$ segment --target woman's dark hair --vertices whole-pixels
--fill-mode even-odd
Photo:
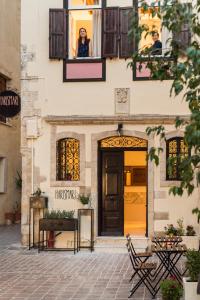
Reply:
[[[90,41],[90,38],[89,40],[87,36],[87,32],[86,28],[83,27],[79,29],[79,33],[78,44],[79,46],[82,42],[82,37],[80,35],[81,30],[85,30],[86,34],[85,41],[86,44],[88,45]]]

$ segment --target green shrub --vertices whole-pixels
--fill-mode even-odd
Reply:
[[[197,282],[200,272],[200,252],[198,251],[192,250],[188,250],[186,254],[187,262],[186,261],[186,266],[188,269],[189,274],[191,282]]]
[[[64,211],[58,210],[52,210],[50,211],[46,211],[45,216],[43,216],[47,219],[58,219],[73,218],[74,216],[75,211],[70,211],[62,210]]]
[[[85,205],[89,204],[90,200],[90,195],[86,195],[80,194],[79,197],[80,202],[84,205]]]
[[[181,285],[179,283],[175,278],[169,278],[171,279],[166,279],[162,281],[160,286],[163,300],[180,300],[183,294],[183,289]]]
[[[169,224],[165,227],[164,227],[166,235],[178,236],[176,235],[178,235],[178,231],[176,227],[175,228],[173,224]]]

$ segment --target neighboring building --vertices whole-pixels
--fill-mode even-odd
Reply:
[[[4,213],[9,212],[13,212],[14,208],[16,208],[16,201],[20,202],[20,194],[16,187],[15,179],[18,177],[17,172],[21,173],[20,137],[20,116],[10,119],[0,116],[0,191],[0,225],[5,223]],[[9,89],[15,91],[16,93],[20,93],[20,0],[6,1],[8,0],[0,0],[0,92]]]
[[[176,115],[188,117],[187,106],[181,98],[174,100],[169,97],[171,81],[167,80],[163,82],[148,80],[149,72],[144,69],[141,73],[126,67],[134,47],[128,36],[131,21],[132,7],[136,5],[136,1],[128,0],[54,0],[44,1],[34,0],[30,1],[22,0],[22,100],[23,104],[22,117],[22,149],[23,177],[24,183],[22,201],[22,223],[23,243],[28,244],[29,196],[38,186],[49,198],[49,209],[76,209],[82,206],[79,201],[74,199],[73,195],[91,193],[92,205],[95,210],[95,236],[124,236],[127,232],[140,237],[150,236],[155,232],[162,231],[167,224],[176,222],[178,218],[183,218],[185,226],[190,224],[197,227],[196,218],[192,214],[192,208],[196,207],[198,202],[197,190],[189,199],[186,194],[181,198],[167,195],[170,186],[179,182],[180,178],[176,165],[172,176],[167,173],[166,156],[188,155],[188,151],[183,142],[183,132],[175,131],[173,124]],[[153,126],[160,124],[167,125],[167,144],[163,143],[164,150],[159,167],[146,160],[147,151],[153,146],[160,146],[158,137],[148,137],[145,132],[147,126]],[[158,19],[153,20],[139,8],[140,22],[149,22],[149,26],[156,25],[162,45],[157,56],[162,55],[166,50],[169,33],[160,31],[160,23]],[[81,27],[86,29],[89,40],[84,49],[77,41]],[[75,58],[78,54],[88,56],[88,43],[91,51],[89,58]],[[143,39],[141,47],[149,46],[153,41]]]

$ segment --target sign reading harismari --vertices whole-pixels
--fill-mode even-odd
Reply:
[[[13,91],[5,91],[1,93],[0,94],[0,115],[10,118],[16,116],[21,110],[21,101],[20,96]]]
[[[67,188],[65,189],[56,189],[55,192],[55,199],[64,200],[70,200],[70,199],[74,200],[79,198],[79,190],[75,188],[76,189]]]

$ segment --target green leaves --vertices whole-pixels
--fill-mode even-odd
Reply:
[[[152,18],[156,15],[162,20],[162,26],[169,30],[172,34],[172,38],[168,41],[170,45],[166,55],[162,57],[153,57],[148,49],[136,51],[133,55],[133,60],[130,65],[133,69],[138,61],[140,71],[142,64],[145,61],[150,72],[150,78],[161,81],[170,78],[172,82],[170,93],[171,96],[183,95],[183,100],[187,104],[190,117],[187,120],[182,118],[177,117],[174,123],[175,129],[180,129],[184,131],[184,140],[191,154],[187,157],[180,156],[176,163],[172,157],[168,162],[168,168],[169,172],[173,172],[174,164],[178,163],[178,168],[181,175],[180,185],[170,188],[170,194],[182,196],[185,189],[190,196],[196,187],[200,185],[200,43],[200,19],[198,13],[200,13],[200,0],[194,1],[190,4],[175,0],[164,0],[162,5],[157,8],[158,4],[155,0],[149,7],[145,0],[141,0],[141,9],[151,14]],[[142,35],[148,36],[153,29],[143,23],[140,27],[138,23],[139,18],[137,13],[133,22],[134,26],[133,30],[135,39],[138,45]],[[163,125],[158,126],[146,128],[147,136],[160,137],[160,140],[165,140],[165,129]],[[152,147],[147,157],[157,165],[159,164],[159,157],[160,153],[164,149]],[[185,39],[185,37],[192,35],[192,39]]]

